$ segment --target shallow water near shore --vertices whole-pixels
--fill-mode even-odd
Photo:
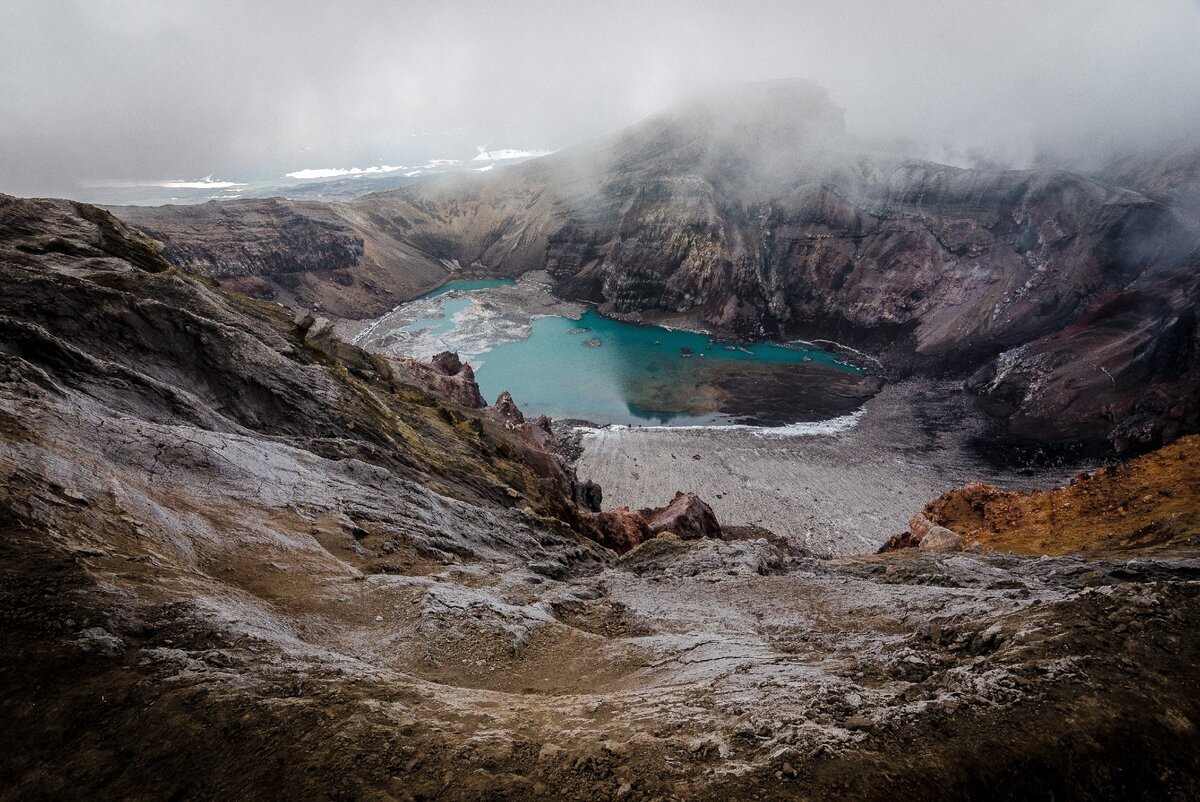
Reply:
[[[366,327],[356,342],[394,356],[424,358],[439,350],[456,350],[473,365],[482,394],[490,401],[507,389],[527,415],[545,414],[558,419],[578,419],[600,424],[695,426],[741,424],[777,426],[836,418],[850,413],[876,389],[861,369],[815,347],[769,343],[742,344],[716,341],[707,334],[614,320],[582,307],[546,314],[539,303],[522,303],[532,294],[545,291],[544,285],[506,280],[475,280],[448,284],[397,309]]]
[[[829,353],[770,344],[722,345],[701,334],[611,320],[590,309],[578,321],[558,316],[535,319],[528,339],[498,345],[483,355],[476,375],[485,397],[491,398],[508,389],[518,404],[529,413],[583,419],[599,423],[689,425],[731,423],[743,417],[754,420],[755,414],[740,416],[725,411],[729,406],[722,385],[743,368],[752,366],[758,372],[806,371],[815,364],[856,375],[858,369],[836,363]]]
[[[515,279],[507,278],[486,278],[484,279],[465,279],[449,281],[437,288],[420,296],[417,300],[432,298],[450,292],[469,292],[513,285],[517,283]]]

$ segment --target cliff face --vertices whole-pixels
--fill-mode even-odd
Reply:
[[[215,279],[224,286],[295,307],[315,308],[340,317],[364,317],[378,314],[437,285],[447,273],[444,265],[356,217],[352,210],[336,205],[271,198],[216,202],[192,206],[118,207],[113,211],[162,243],[164,256],[173,263],[193,273]]]
[[[1125,288],[1100,295],[1089,302],[1075,320],[1063,328],[1001,355],[974,374],[967,382],[967,388],[978,395],[988,411],[1004,419],[1008,433],[1026,439],[1067,442],[1096,440],[1104,434],[1118,451],[1155,447],[1200,428],[1200,267],[1199,253],[1181,269],[1143,274]]]

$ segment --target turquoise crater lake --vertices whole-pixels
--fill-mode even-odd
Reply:
[[[780,425],[829,419],[850,413],[878,389],[878,381],[860,369],[816,348],[798,344],[719,342],[704,334],[613,320],[589,308],[577,319],[560,315],[538,315],[521,306],[521,289],[511,280],[487,279],[450,283],[394,311],[405,324],[397,328],[371,327],[369,345],[397,356],[419,356],[417,347],[456,350],[475,366],[480,390],[489,402],[507,389],[527,416],[545,414],[557,419],[583,420],[599,424],[652,425]]]

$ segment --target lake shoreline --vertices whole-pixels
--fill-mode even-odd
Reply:
[[[565,302],[553,295],[549,275],[537,271],[524,274],[520,279],[475,279],[450,282],[371,321],[341,321],[335,331],[353,344],[392,357],[427,361],[442,351],[454,351],[473,368],[481,393],[490,400],[507,391],[528,415],[577,416],[602,423],[695,425],[744,424],[775,426],[824,420],[850,414],[878,390],[881,381],[848,361],[809,344],[767,342],[738,344],[680,327],[633,323],[603,315],[596,306]]]

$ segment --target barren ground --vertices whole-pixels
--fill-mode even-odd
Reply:
[[[970,448],[968,440],[985,432],[986,422],[954,384],[914,380],[887,386],[866,404],[854,426],[810,435],[784,435],[739,428],[616,428],[582,431],[579,475],[603,486],[605,508],[626,505],[636,508],[652,505],[684,485],[706,499],[725,525],[758,525],[788,538],[789,542],[827,557],[874,551],[890,534],[906,530],[910,517],[946,489],[981,479],[1010,490],[1049,487],[1062,481],[1081,466],[1021,473],[989,464]]]

